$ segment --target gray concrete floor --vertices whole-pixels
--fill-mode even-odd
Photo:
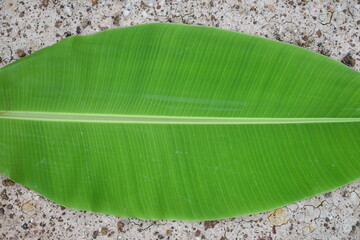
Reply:
[[[0,68],[20,58],[20,55],[29,54],[71,35],[83,35],[107,29],[151,22],[169,22],[207,25],[256,35],[301,46],[328,56],[342,62],[359,71],[360,67],[360,1],[355,0],[341,1],[320,0],[316,1],[301,0],[285,1],[266,0],[262,1],[246,0],[231,0],[173,1],[167,0],[155,1],[151,0],[135,1],[85,0],[81,1],[49,0],[0,0]],[[20,185],[7,181],[5,176],[0,175],[0,239],[227,239],[360,239],[360,180],[339,189],[268,212],[247,216],[208,222],[156,221],[122,218],[69,209],[58,205],[45,199],[38,194]]]

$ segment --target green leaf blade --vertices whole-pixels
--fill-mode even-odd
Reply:
[[[0,113],[0,171],[16,181],[65,206],[127,217],[193,220],[215,219],[242,215],[268,210],[336,188],[359,178],[360,174],[359,124],[360,74],[330,59],[296,47],[251,36],[211,28],[166,24],[152,24],[107,31],[90,36],[70,38],[12,64],[0,70],[0,91],[4,97],[0,107],[7,112]]]

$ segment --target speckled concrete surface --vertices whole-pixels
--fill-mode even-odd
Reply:
[[[0,67],[69,36],[87,34],[110,28],[114,28],[149,22],[169,22],[208,25],[274,39],[303,47],[331,57],[360,71],[360,1],[354,0],[342,1],[338,0],[332,1],[321,0],[315,1],[302,0],[284,1],[266,0],[262,1],[246,0],[228,1],[220,0],[186,1],[152,0],[119,1],[92,0],[74,1],[54,0],[30,1],[0,0]],[[360,239],[360,180],[339,189],[268,212],[254,215],[208,222],[155,221],[121,218],[68,209],[51,202],[30,190],[10,181],[0,174],[0,239],[226,239]]]

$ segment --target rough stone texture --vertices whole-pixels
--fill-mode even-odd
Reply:
[[[298,45],[331,57],[359,71],[360,67],[360,1],[356,0],[341,1],[319,0],[310,1],[306,0],[280,1],[271,0],[257,1],[251,0],[225,1],[221,0],[183,1],[160,0],[126,1],[85,0],[81,1],[47,0],[25,0],[21,1],[9,0],[0,0],[0,67],[69,36],[87,34],[107,29],[151,22],[170,22],[190,24],[207,25],[247,33]],[[339,239],[360,239],[360,180],[339,189],[268,212],[254,215],[209,222],[155,221],[122,218],[69,209],[50,202],[31,190],[7,180],[5,176],[0,175],[0,239],[161,239]]]

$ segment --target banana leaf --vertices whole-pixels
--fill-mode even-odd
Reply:
[[[113,215],[148,219],[207,220],[224,218],[266,211],[331,190],[360,178],[360,73],[326,57],[298,47],[250,35],[208,27],[155,23],[105,31],[87,36],[73,36],[4,67],[0,71],[0,172],[61,205]]]

